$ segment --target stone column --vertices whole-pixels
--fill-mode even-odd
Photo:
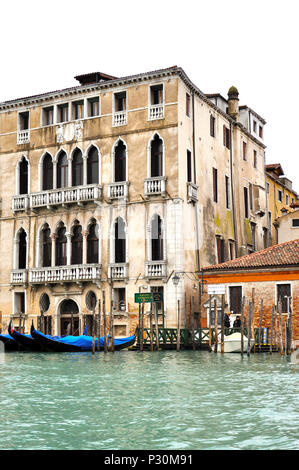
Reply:
[[[67,242],[67,264],[68,266],[71,265],[71,248],[72,248],[71,244],[71,240],[72,234],[70,232],[66,232]]]
[[[72,187],[72,159],[70,158],[68,158],[68,187]]]
[[[57,161],[53,161],[53,189],[57,189]]]
[[[83,264],[87,264],[87,238],[89,233],[88,230],[84,230],[86,231],[83,231],[83,259],[82,257]]]
[[[51,266],[54,267],[55,267],[56,263],[56,243],[57,235],[56,233],[52,233],[50,237],[51,237],[52,244],[51,249]]]
[[[87,156],[85,153],[83,156],[83,184],[84,186],[87,185]]]

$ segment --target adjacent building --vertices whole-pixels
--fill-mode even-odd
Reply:
[[[299,201],[290,205],[294,212],[289,212],[277,218],[275,226],[277,231],[278,242],[281,243],[292,240],[299,239]]]
[[[63,334],[71,321],[73,332],[82,332],[96,301],[102,301],[105,292],[107,312],[112,304],[116,335],[127,335],[134,331],[138,318],[138,305],[134,301],[135,292],[160,292],[164,301],[157,304],[159,322],[171,327],[177,324],[177,301],[181,300],[182,322],[188,318],[191,297],[196,293],[198,274],[202,267],[235,258],[267,246],[269,229],[267,210],[263,132],[265,121],[247,106],[239,106],[238,89],[231,87],[227,99],[218,94],[206,95],[195,86],[180,67],[174,66],[161,70],[119,78],[98,72],[75,77],[79,84],[70,88],[0,103],[0,192],[1,202],[0,225],[1,258],[0,263],[0,299],[4,330],[10,318],[23,313],[27,332],[32,320],[36,323],[41,310],[45,316],[49,333]],[[175,272],[180,279],[177,286],[171,281]]]

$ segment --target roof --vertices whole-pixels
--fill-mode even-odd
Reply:
[[[284,175],[284,172],[280,163],[277,163],[273,164],[266,164],[265,167],[266,171],[269,172],[273,171],[279,176]]]
[[[226,271],[248,269],[258,269],[266,267],[268,268],[272,267],[299,266],[299,239],[295,239],[290,241],[275,245],[242,257],[226,262],[210,266],[203,268],[203,271]]]

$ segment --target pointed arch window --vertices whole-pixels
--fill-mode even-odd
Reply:
[[[122,263],[126,262],[126,242],[125,223],[121,217],[117,217],[114,228],[115,258],[115,263]]]
[[[27,235],[24,229],[20,229],[18,240],[19,244],[18,261],[18,269],[26,269],[27,265]]]
[[[98,184],[99,182],[99,157],[98,150],[94,146],[89,150],[87,160],[87,184]]]
[[[152,261],[164,260],[163,259],[163,238],[162,225],[162,221],[159,215],[155,214],[151,222],[151,241]]]
[[[72,186],[78,186],[83,185],[83,159],[81,150],[77,149],[76,149],[73,154],[72,165]]]
[[[56,266],[63,266],[67,264],[67,243],[66,230],[65,226],[61,225],[59,229],[58,227],[57,233],[56,244]]]
[[[153,140],[151,141],[150,156],[151,162],[150,160],[151,177],[156,177],[163,176],[163,143],[160,137],[156,134]]]
[[[48,153],[46,153],[43,159],[42,174],[42,190],[48,190],[53,189],[53,163],[51,155]]]
[[[29,176],[28,167],[28,162],[25,157],[22,157],[22,158],[19,165],[19,194],[28,194],[28,186],[29,188],[28,180]]]
[[[41,245],[42,251],[42,266],[45,267],[50,267],[51,265],[51,254],[52,244],[50,236],[51,232],[51,231],[48,224],[45,224],[44,228],[42,230],[41,237],[41,241],[42,247]]]
[[[121,182],[126,181],[126,147],[124,143],[120,140],[115,148],[114,157],[114,181],[117,182]]]
[[[57,188],[63,188],[68,186],[68,161],[66,153],[63,151],[61,151],[58,158],[57,167]]]
[[[72,247],[71,256],[71,264],[82,264],[83,254],[83,241],[82,230],[82,226],[78,224],[74,226],[73,230],[73,234],[71,240],[71,249]]]
[[[98,227],[96,223],[97,222],[93,222],[89,227],[89,233],[87,237],[87,262],[88,264],[99,263],[99,248]]]

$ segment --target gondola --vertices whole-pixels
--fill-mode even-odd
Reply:
[[[12,351],[20,351],[25,349],[13,338],[8,334],[1,334],[0,337],[0,341],[4,344],[5,352]]]
[[[32,338],[42,346],[44,350],[52,352],[77,352],[92,351],[92,337],[84,335],[76,336],[55,337],[51,337],[47,336],[40,332],[34,329],[33,324],[31,327],[31,334]],[[127,348],[135,343],[136,339],[136,335],[124,338],[116,338],[114,341],[114,349],[119,350]],[[100,350],[104,350],[104,337],[100,337]],[[97,349],[98,338],[95,338],[95,348]],[[109,341],[109,337],[108,339],[107,344]]]
[[[11,337],[25,350],[28,351],[36,352],[43,351],[41,344],[37,342],[33,339],[31,335],[26,335],[19,332],[13,329],[12,322],[10,321],[8,328],[8,332]]]

